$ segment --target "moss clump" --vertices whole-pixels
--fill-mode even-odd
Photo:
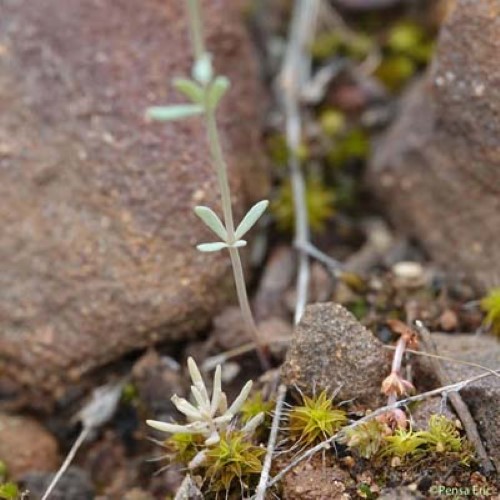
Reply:
[[[370,144],[369,139],[366,133],[362,128],[357,127],[350,130],[336,141],[334,147],[329,151],[327,159],[329,164],[334,167],[340,167],[349,161],[365,159],[369,153],[370,149]]]
[[[442,415],[432,415],[429,420],[427,430],[417,431],[410,429],[399,428],[393,431],[386,425],[376,420],[371,420],[352,429],[347,429],[345,441],[348,447],[354,450],[362,457],[367,459],[376,456],[391,458],[391,464],[395,466],[417,460],[426,455],[438,455],[444,457],[448,456],[464,465],[468,465],[473,458],[474,452],[468,441],[462,437],[456,423]]]
[[[288,418],[290,436],[294,439],[308,445],[312,445],[332,436],[343,426],[347,424],[347,417],[345,411],[334,406],[332,397],[328,397],[326,391],[322,391],[318,396],[310,397],[302,395],[302,405],[292,407],[289,411]]]
[[[491,289],[487,295],[481,300],[480,304],[481,308],[486,314],[485,323],[495,334],[500,336],[500,287]]]
[[[264,400],[263,396],[261,391],[257,391],[250,398],[246,400],[241,409],[241,421],[245,424],[255,417],[261,413],[264,413],[265,417],[263,424],[269,423],[271,413],[275,406],[275,401],[268,401]]]
[[[168,452],[169,457],[172,462],[187,464],[195,457],[199,449],[203,444],[203,440],[201,436],[197,434],[187,433],[174,433],[163,443]]]
[[[206,457],[203,466],[205,477],[210,478],[208,488],[211,491],[217,494],[221,491],[229,492],[236,482],[243,490],[247,490],[252,482],[260,473],[262,469],[262,461],[265,454],[265,449],[251,443],[246,436],[242,433],[234,431],[222,436],[219,442],[206,450]]]
[[[404,55],[391,55],[386,57],[385,57],[375,72],[375,75],[389,90],[394,91],[400,90],[416,72],[417,66],[412,59]]]
[[[289,162],[290,154],[286,140],[286,138],[281,134],[274,134],[267,138],[266,142],[269,155],[274,164],[278,166],[286,166]],[[300,144],[296,153],[300,161],[304,162],[309,158],[309,151],[306,143]]]
[[[367,57],[374,45],[370,37],[361,33],[350,32],[348,33],[336,31],[331,31],[322,33],[316,37],[310,48],[311,55],[316,60],[321,61],[337,55],[340,56],[346,56],[356,60],[361,60]]]
[[[327,136],[334,137],[338,135],[344,128],[346,124],[346,120],[345,115],[341,112],[335,109],[327,109],[322,112],[319,118],[320,123],[322,130]]]
[[[0,485],[0,499],[5,500],[17,500],[20,496],[20,492],[18,487],[15,483],[9,482],[1,484]]]
[[[308,179],[306,183],[306,205],[309,222],[312,231],[317,233],[323,230],[328,219],[334,215],[334,207],[335,195],[333,189],[326,187],[318,178],[314,177]],[[292,188],[290,182],[285,182],[278,190],[277,196],[271,204],[271,210],[275,217],[279,228],[284,231],[289,231],[293,230],[295,222]]]
[[[375,419],[374,419],[346,431],[346,443],[349,448],[354,449],[358,452],[360,456],[367,459],[377,454],[386,443],[384,439],[389,432],[387,426]]]
[[[442,415],[432,415],[429,421],[428,429],[420,433],[421,437],[425,440],[425,444],[429,451],[438,453],[455,452],[460,452],[462,449],[463,441],[457,428],[454,422]]]
[[[416,432],[411,429],[407,430],[399,428],[393,432],[393,434],[384,438],[386,444],[382,452],[384,456],[390,456],[399,459],[397,462],[393,460],[393,464],[400,463],[401,461],[410,457],[414,458],[422,456],[425,452],[423,448],[425,441],[420,432]]]

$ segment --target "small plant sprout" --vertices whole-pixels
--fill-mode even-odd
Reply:
[[[191,392],[193,403],[175,395],[171,399],[178,410],[186,416],[187,424],[170,423],[147,419],[148,426],[172,434],[163,444],[172,460],[193,469],[204,468],[206,477],[210,477],[209,489],[217,491],[224,489],[228,492],[234,480],[246,488],[244,481],[249,477],[260,472],[262,465],[262,460],[265,450],[251,442],[257,429],[264,420],[264,412],[257,413],[238,426],[237,415],[241,416],[242,407],[249,395],[252,385],[251,381],[247,382],[233,403],[228,407],[227,398],[221,387],[221,366],[216,367],[211,398],[194,359],[188,358],[188,368],[192,381]]]
[[[437,415],[435,414],[430,417],[428,428],[420,433],[424,439],[429,450],[439,453],[454,452],[459,452],[462,450],[463,440],[459,432],[455,423],[443,415]]]
[[[217,443],[234,418],[240,411],[243,404],[249,395],[252,385],[252,381],[247,382],[234,402],[228,408],[226,396],[221,387],[221,368],[219,364],[215,371],[213,386],[212,397],[210,398],[201,374],[193,358],[189,357],[188,362],[188,368],[192,381],[191,392],[194,404],[176,395],[172,396],[171,400],[178,410],[186,416],[188,424],[178,424],[152,420],[146,420],[148,425],[158,430],[173,434],[191,434],[200,435],[205,438],[204,443],[207,446]],[[252,431],[262,422],[265,414],[259,413],[247,422],[242,430],[244,433]]]
[[[415,390],[414,386],[408,381],[401,376],[401,367],[404,353],[407,347],[417,347],[417,342],[416,333],[410,328],[399,320],[389,320],[388,324],[394,332],[400,335],[395,349],[390,375],[383,380],[381,391],[388,397],[387,406],[391,405],[395,403],[399,397],[408,395]],[[379,417],[381,421],[400,428],[405,428],[407,424],[407,420],[406,415],[403,410],[396,408],[390,412]]]
[[[219,103],[230,87],[230,81],[224,76],[214,74],[211,54],[206,51],[204,45],[199,0],[187,0],[195,60],[192,70],[191,79],[183,78],[174,79],[173,86],[191,102],[186,104],[169,106],[152,107],[147,110],[146,115],[149,119],[160,121],[172,121],[197,116],[203,116],[206,124],[208,143],[217,177],[221,198],[223,222],[213,210],[205,206],[197,206],[194,213],[207,225],[221,241],[197,244],[197,249],[202,252],[212,252],[228,249],[231,261],[238,298],[244,323],[248,331],[255,340],[259,357],[264,368],[269,368],[267,347],[259,335],[250,307],[241,260],[238,249],[247,244],[243,238],[263,214],[269,204],[267,200],[260,201],[251,208],[237,227],[234,222],[227,168],[220,140],[216,117],[216,113]]]
[[[402,461],[410,457],[419,457],[425,454],[423,447],[425,440],[420,432],[416,432],[411,429],[407,430],[402,428],[397,428],[392,435],[385,437],[386,445],[382,453],[385,456],[392,456],[391,465],[396,466],[400,465]]]
[[[481,308],[486,314],[485,320],[484,321],[487,327],[491,329],[495,334],[500,336],[500,287],[497,287],[490,290],[488,294],[481,300],[480,304]]]
[[[289,434],[298,442],[308,445],[312,445],[317,443],[332,436],[343,426],[347,424],[347,417],[345,411],[334,406],[333,401],[333,397],[328,396],[325,389],[318,396],[310,397],[302,395],[302,405],[298,406],[293,406],[288,413]]]
[[[382,449],[385,444],[384,438],[392,433],[391,429],[385,424],[375,419],[366,422],[354,428],[347,429],[345,442],[348,447],[357,451],[361,457],[368,459],[376,454]]]

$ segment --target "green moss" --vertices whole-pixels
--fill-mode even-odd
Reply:
[[[286,166],[289,162],[289,152],[285,137],[281,134],[275,134],[268,137],[266,141],[269,154],[274,164],[278,166]],[[309,156],[309,151],[306,144],[302,143],[297,150],[297,155],[300,161],[303,162],[307,160]]]
[[[326,59],[334,55],[339,51],[343,44],[341,38],[337,32],[332,31],[322,33],[316,37],[310,48],[310,52],[313,58],[319,60]]]
[[[391,91],[396,91],[401,89],[415,73],[417,69],[415,62],[409,57],[405,55],[392,55],[384,58],[375,72],[375,76]]]
[[[8,483],[0,484],[0,499],[5,500],[16,500],[20,497],[20,492],[18,486],[14,483],[10,482],[6,482]]]
[[[317,233],[323,230],[328,219],[332,217],[335,211],[334,208],[335,195],[333,190],[323,185],[319,179],[315,178],[309,178],[306,183],[306,207],[310,226],[312,231]],[[284,231],[292,231],[295,223],[295,214],[293,200],[292,188],[289,181],[283,184],[278,190],[276,198],[271,204],[271,211],[275,217],[278,227]]]
[[[323,131],[327,136],[334,137],[338,135],[344,128],[346,123],[345,115],[341,112],[335,109],[327,109],[321,113],[320,118],[319,118],[321,127]]]
[[[302,396],[303,404],[292,407],[289,411],[288,417],[289,431],[292,438],[305,444],[312,445],[320,441],[328,438],[332,436],[343,426],[347,424],[347,417],[345,411],[334,406],[333,402],[333,398],[327,396],[326,391],[322,391],[318,396],[312,397]]]
[[[375,455],[381,450],[385,443],[384,437],[387,435],[387,427],[382,423],[374,419],[366,422],[346,431],[346,443],[349,448],[354,449],[358,452],[360,456],[367,459]]]
[[[238,432],[233,432],[221,437],[220,441],[206,450],[206,461],[203,467],[205,470],[205,477],[209,478],[209,490],[217,493],[221,491],[229,492],[235,484],[241,485],[242,489],[248,489],[249,485],[260,473],[262,469],[262,461],[265,454],[265,448],[256,446],[249,442],[243,434]]]
[[[421,432],[420,435],[424,440],[426,446],[430,451],[439,453],[454,452],[460,452],[462,449],[463,441],[457,428],[454,422],[442,415],[432,415],[429,421],[429,424],[427,430]]]
[[[261,413],[264,413],[266,417],[263,424],[270,422],[270,417],[271,413],[275,406],[275,401],[268,401],[264,400],[263,396],[261,391],[257,391],[250,398],[246,400],[241,409],[241,419],[243,423],[246,423]]]
[[[330,165],[335,167],[339,167],[351,160],[358,159],[365,159],[369,153],[370,147],[369,139],[365,131],[360,128],[353,128],[335,143],[335,145],[328,155],[327,159]]]
[[[383,437],[386,442],[386,444],[382,454],[387,455],[401,459],[405,459],[413,456],[413,458],[422,456],[425,452],[423,448],[425,441],[420,432],[416,432],[411,429],[407,430],[400,428],[395,430],[393,435]]]
[[[189,433],[174,433],[163,443],[169,454],[170,459],[174,462],[183,464],[187,464],[195,457],[199,450],[203,445],[203,439],[200,435]]]
[[[390,30],[387,41],[387,48],[394,53],[408,56],[417,62],[426,64],[432,55],[434,47],[433,42],[421,25],[408,21],[404,21],[397,24]]]
[[[484,320],[486,324],[495,334],[500,336],[500,287],[491,289],[487,295],[481,300],[480,304],[481,308],[486,314],[485,320]]]
[[[310,51],[313,58],[320,61],[338,55],[348,56],[353,59],[358,60],[366,58],[373,47],[373,43],[370,37],[362,33],[350,32],[349,34],[336,31],[328,31],[320,34],[311,45]]]

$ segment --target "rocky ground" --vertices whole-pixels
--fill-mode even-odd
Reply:
[[[225,354],[221,379],[231,401],[247,380],[254,380],[254,392],[273,402],[280,380],[289,386],[271,477],[300,455],[287,427],[287,412],[306,395],[332,394],[352,424],[388,402],[380,387],[389,374],[398,336],[387,320],[422,321],[431,332],[432,346],[421,337],[416,348],[450,358],[440,361],[407,352],[403,363],[405,377],[415,386],[417,394],[474,377],[500,367],[500,345],[479,301],[498,280],[498,119],[498,4],[493,0],[434,0],[419,3],[391,0],[339,0],[321,12],[317,33],[308,47],[315,77],[302,98],[304,125],[298,156],[302,164],[313,247],[323,252],[311,261],[310,305],[295,328],[297,256],[292,244],[294,221],[281,97],[275,82],[283,61],[293,2],[204,2],[207,39],[217,70],[230,76],[233,86],[219,115],[238,219],[253,201],[269,194],[272,209],[253,233],[244,257],[256,320],[271,349],[273,369],[263,374],[236,307],[226,254],[198,254],[194,246],[208,235],[191,212],[199,202],[217,208],[218,193],[201,126],[196,120],[170,125],[146,123],[142,113],[147,106],[179,99],[166,80],[189,72],[191,59],[183,8],[153,0],[138,8],[128,0],[114,2],[40,1],[33,5],[25,0],[0,4],[0,101],[7,111],[0,116],[0,222],[0,281],[0,498],[17,498],[2,489],[2,482],[13,482],[32,499],[39,499],[84,426],[92,421],[92,430],[50,498],[147,500],[174,498],[185,476],[184,466],[168,463],[165,450],[149,438],[163,439],[144,424],[147,418],[166,421],[181,419],[169,397],[188,394],[190,383],[184,360],[191,355],[210,379],[214,356]],[[497,498],[500,466],[500,384],[495,374],[466,385],[459,393],[471,419],[460,423],[452,393],[438,394],[405,407],[413,429],[425,429],[431,415],[441,414],[459,423],[461,437],[469,436],[472,421],[488,459],[471,451],[467,456],[430,454],[413,461],[360,456],[342,441],[298,464],[268,493],[268,498],[299,499],[468,497]],[[195,476],[190,493],[175,498],[211,498],[212,493],[195,491],[206,479]],[[269,409],[260,440],[265,447],[273,412]],[[229,498],[242,498],[241,488],[232,488]]]

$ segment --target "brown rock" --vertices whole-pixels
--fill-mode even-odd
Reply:
[[[168,83],[173,76],[189,74],[192,61],[183,2],[116,0],[40,0],[34,3],[24,0],[2,2],[0,20],[0,221],[2,232],[0,243],[0,372],[18,384],[37,389],[31,400],[46,403],[64,387],[96,367],[119,357],[123,353],[160,340],[181,338],[201,328],[233,291],[228,258],[224,253],[208,255],[196,252],[195,243],[212,238],[192,212],[193,205],[204,204],[218,209],[218,189],[205,144],[205,130],[199,118],[172,124],[146,124],[142,116],[147,106],[182,100]],[[203,2],[209,47],[215,55],[215,65],[234,82],[219,115],[233,185],[235,214],[239,218],[250,198],[261,197],[265,185],[257,151],[259,94],[256,66],[240,17],[239,1]]]
[[[500,406],[500,379],[493,376],[479,380],[465,387],[459,392],[469,408],[488,451],[495,464],[498,471],[500,471],[500,414],[498,410]],[[448,334],[433,334],[432,337],[436,345],[438,354],[460,360],[472,362],[493,369],[498,369],[500,365],[500,344],[495,338],[487,336],[478,337],[473,335]],[[443,361],[442,363],[452,382],[454,383],[471,378],[484,372],[479,368]],[[415,360],[417,375],[421,379],[431,381],[435,376],[428,359],[421,357]],[[434,386],[439,385],[434,380]]]
[[[436,57],[427,78],[416,85],[403,102],[400,117],[378,147],[370,169],[370,181],[385,204],[395,223],[406,233],[419,239],[435,260],[455,271],[467,273],[478,285],[489,286],[500,276],[500,260],[497,255],[500,244],[500,120],[500,73],[497,62],[500,49],[500,3],[496,0],[458,0],[451,10],[439,39]]]
[[[31,418],[0,413],[0,460],[5,463],[10,477],[16,480],[25,473],[32,471],[53,471],[58,467],[60,460],[57,443],[54,437],[36,421]]]
[[[289,386],[296,385],[309,395],[327,388],[329,391],[338,390],[337,400],[354,400],[358,403],[374,408],[383,404],[383,398],[380,391],[382,381],[390,371],[390,360],[381,342],[377,339],[342,306],[331,303],[309,305],[297,328],[283,368],[284,379]]]

